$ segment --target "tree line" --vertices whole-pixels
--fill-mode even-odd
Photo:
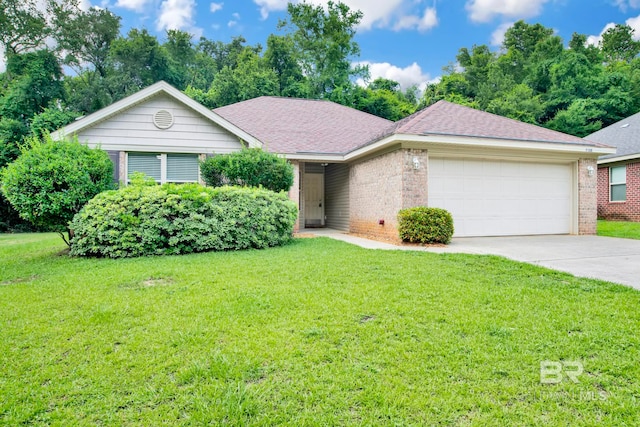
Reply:
[[[98,110],[160,80],[167,81],[210,109],[265,95],[329,100],[393,120],[399,120],[426,106],[443,99],[576,135],[583,136],[640,110],[640,45],[629,26],[618,25],[604,33],[599,45],[588,45],[586,35],[574,34],[567,44],[548,27],[519,21],[508,30],[499,51],[492,51],[486,44],[460,48],[454,62],[445,68],[439,82],[429,85],[421,94],[416,86],[402,90],[398,82],[381,78],[372,80],[366,67],[353,65],[361,52],[354,36],[363,14],[341,3],[329,2],[326,8],[304,2],[288,5],[287,14],[263,45],[251,45],[240,35],[225,43],[203,37],[196,40],[187,31],[169,30],[160,39],[143,28],[135,28],[121,35],[121,18],[108,9],[80,9],[78,0],[0,0],[0,43],[5,51],[6,71],[0,75],[0,169],[16,158],[25,140],[62,127],[76,118]],[[0,230],[16,223],[16,216],[4,199],[0,199]]]

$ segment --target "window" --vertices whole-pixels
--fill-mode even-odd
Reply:
[[[160,183],[171,182],[181,183],[182,182],[197,182],[199,177],[199,160],[197,154],[177,154],[171,153],[167,154],[153,153],[128,153],[127,170],[127,176],[131,175],[135,172],[142,172],[151,177]]]
[[[624,166],[618,166],[610,168],[610,201],[614,202],[621,201],[626,201],[626,165]]]

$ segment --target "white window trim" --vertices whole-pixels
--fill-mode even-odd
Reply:
[[[627,201],[626,194],[625,190],[625,196],[624,200],[612,200],[612,195],[613,191],[612,190],[614,185],[625,185],[625,189],[626,191],[627,178],[626,180],[627,169],[626,165],[620,165],[616,166],[609,166],[609,203],[624,203]],[[624,174],[624,181],[618,182],[613,182],[612,178],[613,174],[613,168],[624,168],[625,173]]]
[[[201,180],[200,165],[201,155],[197,154],[189,153],[176,153],[179,154],[191,154],[197,157],[198,161],[198,179],[194,181],[175,180],[171,181],[167,181],[167,153],[162,153],[155,156],[160,159],[161,178],[159,184],[164,184],[169,182],[176,183],[199,183]],[[129,156],[130,152],[126,152],[126,166],[125,164],[126,181],[127,185],[130,182],[129,177],[128,164],[129,166]],[[137,152],[131,152],[134,153],[139,153]]]

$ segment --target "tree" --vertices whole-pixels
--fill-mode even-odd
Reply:
[[[50,33],[45,12],[38,4],[37,0],[0,0],[0,42],[5,48],[8,56],[39,48]]]
[[[76,142],[54,142],[48,136],[43,143],[37,138],[30,138],[30,148],[26,150],[12,163],[3,170],[0,176],[3,194],[22,218],[27,220],[37,227],[57,231],[68,246],[73,234],[68,225],[74,216],[94,195],[113,187],[113,165],[105,151],[98,149],[91,149]]]
[[[43,111],[52,101],[64,99],[64,89],[62,81],[62,70],[54,53],[45,49],[32,52],[9,56],[7,63],[7,70],[13,77],[0,103],[0,115],[5,118],[19,120],[26,124],[34,115]]]
[[[156,37],[148,33],[146,29],[141,30],[131,29],[125,38],[119,38],[111,43],[110,56],[116,70],[115,83],[117,94],[114,101],[137,91],[161,80],[165,80],[170,84],[176,84],[176,76],[166,49],[160,45]]]
[[[299,97],[303,98],[307,97],[309,91],[307,83],[300,66],[296,58],[294,48],[294,43],[291,37],[287,36],[278,36],[271,34],[267,40],[267,49],[265,53],[264,58],[269,67],[274,71],[278,79],[278,95],[282,96]]]
[[[31,131],[31,134],[39,138],[45,138],[47,134],[59,129],[73,121],[78,115],[76,112],[56,107],[45,108],[43,112],[36,115],[32,118],[30,127]]]
[[[554,29],[547,28],[540,24],[528,24],[522,20],[513,24],[505,33],[503,44],[503,48],[507,51],[514,50],[520,52],[525,60],[529,58],[534,52],[538,44],[553,35]]]
[[[238,61],[238,65],[235,69],[225,66],[216,76],[211,86],[209,93],[212,104],[218,107],[254,98],[259,96],[274,95],[278,95],[278,78],[274,71],[268,67],[265,61],[251,49],[246,49],[239,56]]]
[[[611,63],[621,61],[629,62],[635,58],[640,52],[640,42],[634,40],[634,29],[626,25],[616,24],[613,28],[609,28],[603,33],[600,45],[605,61]]]
[[[262,187],[276,192],[288,191],[293,183],[293,167],[283,158],[256,148],[254,149],[245,149],[239,152],[211,157],[201,164],[201,174],[207,185],[216,187],[224,185],[235,185],[253,187]]]
[[[68,65],[77,67],[79,74],[89,65],[97,74],[101,78],[106,78],[109,71],[109,51],[112,44],[119,36],[121,18],[106,9],[91,8],[87,11],[77,11],[73,13],[59,13],[56,20],[57,38],[59,48],[67,52],[64,62]]]
[[[352,78],[362,75],[364,71],[362,67],[352,67],[353,58],[360,54],[359,46],[354,40],[356,28],[364,15],[359,11],[351,11],[346,4],[328,1],[325,9],[321,6],[315,6],[306,2],[288,4],[288,19],[279,23],[280,28],[288,27],[293,28],[292,37],[297,58],[300,62],[304,75],[308,78],[311,97],[324,98],[336,88],[350,85]]]

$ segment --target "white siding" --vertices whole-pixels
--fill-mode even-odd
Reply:
[[[237,137],[179,102],[165,95],[157,95],[121,113],[80,132],[78,138],[80,142],[88,142],[90,146],[98,145],[105,150],[189,153],[227,153],[240,150],[242,147]],[[159,129],[153,123],[153,114],[162,109],[170,111],[174,117],[174,124],[168,129]]]
[[[325,169],[325,199],[326,207],[325,211],[327,227],[344,231],[349,231],[349,166],[345,164],[329,164]]]

